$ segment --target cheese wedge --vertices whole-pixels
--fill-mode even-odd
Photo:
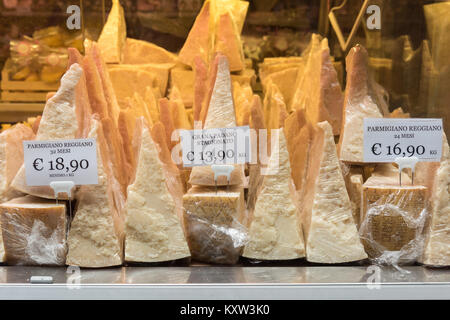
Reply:
[[[94,119],[89,137],[97,139],[97,151],[98,185],[83,185],[77,193],[77,208],[69,232],[67,241],[68,245],[67,264],[77,266],[94,268],[121,265],[123,260],[123,247],[124,219],[122,215],[124,204],[123,195],[120,190],[120,185],[114,175],[109,153],[106,147],[107,143],[104,136],[101,123]]]
[[[272,83],[276,85],[280,90],[282,94],[287,107],[290,108],[293,96],[295,92],[295,86],[292,85],[292,83],[295,83],[300,68],[296,67],[292,67],[294,68],[289,68],[281,71],[275,72],[267,76],[263,84],[264,91],[267,91],[269,86],[268,83]],[[288,112],[293,111],[289,109]]]
[[[417,174],[421,171],[428,171],[426,176],[427,178],[426,183],[430,186],[429,190],[430,204],[430,219],[427,227],[425,231],[426,237],[425,247],[423,256],[419,260],[422,264],[433,266],[450,266],[450,237],[449,233],[450,219],[450,198],[449,194],[450,186],[450,167],[449,146],[445,135],[442,152],[442,159],[439,164],[431,163],[422,163],[417,168]],[[420,176],[418,175],[418,181],[420,181]]]
[[[109,116],[108,103],[106,99],[101,78],[98,70],[92,55],[86,55],[83,59],[82,67],[85,74],[89,100],[90,105],[92,114],[98,114],[101,118],[105,118]]]
[[[30,196],[24,196],[26,197],[16,198],[0,205],[0,220],[2,231],[2,235],[5,251],[5,259],[8,264],[23,265],[64,265],[66,258],[66,228],[67,222],[66,211],[66,207],[64,203],[56,204],[54,200],[48,200]]]
[[[122,62],[124,64],[155,64],[176,63],[177,59],[176,55],[152,43],[142,40],[127,38]]]
[[[145,89],[145,94],[144,99],[147,105],[152,121],[152,123],[155,123],[159,121],[160,117],[159,105],[157,101],[157,96],[151,87],[147,86]]]
[[[269,174],[264,176],[262,185],[256,201],[255,208],[251,216],[249,224],[249,242],[244,248],[242,256],[253,259],[270,260],[283,260],[294,259],[305,257],[305,248],[301,223],[299,213],[295,204],[287,144],[283,129],[277,129],[279,135],[278,146],[273,146],[271,157],[268,167]]]
[[[235,104],[236,121],[238,126],[242,126],[249,125],[251,103],[253,92],[250,86],[246,85],[241,86],[239,82],[233,82],[233,96]]]
[[[119,0],[112,0],[112,7],[107,20],[103,28],[98,40],[99,47],[106,62],[107,63],[121,63],[123,55],[123,49],[126,43],[126,24],[124,15],[124,11],[121,5]]]
[[[77,64],[72,64],[68,70],[61,79],[61,84],[57,92],[52,98],[48,100],[45,106],[40,123],[38,132],[36,136],[36,140],[74,139],[79,129],[79,125],[77,121],[77,116],[75,94],[75,88],[83,72],[82,68]],[[48,186],[28,186],[26,183],[24,166],[22,165],[11,185],[15,189],[20,192],[40,197],[54,199],[54,191]],[[64,199],[68,195],[60,194],[60,199]]]
[[[266,128],[269,129],[269,134],[271,129],[276,129],[284,127],[284,122],[288,115],[285,102],[283,97],[279,89],[275,84],[271,83],[266,94],[264,98],[264,118],[266,122]]]
[[[363,168],[354,166],[349,168],[348,172],[344,173],[344,178],[348,194],[351,202],[353,217],[353,219],[359,228],[360,222],[361,211],[362,195],[362,188],[364,183],[363,174]]]
[[[227,58],[220,54],[219,59],[217,75],[212,95],[209,106],[204,128],[228,128],[236,126],[236,121],[235,112],[231,89],[231,82]],[[201,185],[212,186],[216,185],[214,178],[214,173],[210,166],[203,166],[201,167],[194,167],[192,170],[189,182],[193,185]],[[229,184],[232,185],[243,185],[244,180],[243,165],[235,165],[235,169],[231,173],[229,182],[225,176],[218,177],[217,181],[217,185],[221,186]]]
[[[402,186],[399,186],[398,170],[391,165],[384,165],[373,174],[363,185],[361,218],[360,231],[361,239],[370,258],[386,263],[395,264],[414,261],[422,255],[424,240],[422,234],[427,216],[427,190],[426,186],[411,185],[411,181],[406,174],[402,175]]]
[[[144,126],[142,133],[137,172],[135,182],[129,186],[126,208],[127,214],[125,232],[125,260],[132,262],[158,262],[182,259],[190,256],[190,254],[181,223],[181,201],[182,191],[180,188],[177,195],[173,196],[169,193],[168,181],[171,177],[166,170],[176,170],[176,168],[169,168],[162,163],[159,158],[156,143],[152,140],[149,130]]]
[[[0,133],[0,203],[6,202],[16,196],[17,196],[17,192],[16,192],[10,188],[12,181],[23,164],[24,157],[23,144],[23,140],[34,140],[35,135],[32,129],[22,124],[18,124]]]
[[[341,263],[361,260],[367,258],[360,240],[356,226],[353,220],[351,206],[337,155],[331,126],[326,121],[317,124],[309,157],[308,173],[303,204],[302,220],[306,243],[306,257],[308,261],[319,263]]]
[[[364,118],[379,118],[383,117],[379,107],[370,92],[372,85],[369,78],[368,69],[368,55],[366,49],[359,45],[351,49],[346,59],[347,79],[344,101],[344,107],[341,132],[338,148],[339,157],[341,161],[349,163],[363,163],[363,124]]]
[[[193,259],[204,262],[222,264],[234,264],[238,261],[242,248],[245,244],[247,239],[247,231],[243,224],[245,208],[243,189],[233,185],[228,192],[226,189],[214,190],[214,188],[196,187],[191,188],[188,193],[183,196],[184,218],[184,222],[190,251]]]
[[[194,60],[197,55],[204,61],[208,63],[210,60],[210,54],[212,51],[214,44],[214,30],[215,24],[211,9],[211,2],[208,0],[204,2],[204,3],[194,22],[194,23],[178,56],[179,61],[194,68]]]
[[[128,69],[128,68],[116,67],[109,69],[110,76],[113,86],[119,105],[122,105],[123,101],[128,97],[133,97],[136,92],[142,97],[146,96],[145,95],[147,85],[153,89],[158,88],[158,82],[156,76],[150,72],[133,68]]]
[[[208,68],[206,64],[199,56],[194,59],[194,65],[193,69],[194,73],[194,85],[193,90],[194,94],[193,103],[193,118],[194,122],[199,122],[202,110],[203,103],[205,99],[207,92],[206,83],[207,85],[208,72]]]

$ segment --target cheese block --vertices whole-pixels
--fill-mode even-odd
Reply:
[[[124,11],[121,5],[119,0],[112,0],[112,7],[98,40],[99,47],[105,59],[106,63],[121,63],[123,55],[123,48],[126,43],[126,24],[124,15]]]
[[[126,41],[126,45],[124,49],[122,64],[155,64],[176,63],[177,59],[176,55],[152,43],[142,40],[127,38]]]
[[[338,148],[339,157],[341,161],[349,163],[363,163],[363,124],[364,118],[379,118],[383,117],[382,113],[371,93],[371,88],[372,84],[369,77],[368,62],[368,55],[366,49],[359,45],[352,48],[346,58],[347,82],[344,100],[344,107],[341,132]]]
[[[66,209],[65,203],[56,204],[54,200],[43,199],[31,196],[25,196],[13,199],[0,205],[0,220],[5,251],[5,259],[8,264],[23,265],[64,265],[66,256],[66,228],[67,224]]]
[[[188,107],[192,106],[194,101],[194,72],[188,69],[175,67],[176,68],[171,69],[170,74],[171,87],[177,87],[181,94],[184,105]]]
[[[225,128],[236,127],[236,119],[231,87],[231,82],[227,58],[220,54],[218,61],[218,69],[214,87],[209,106],[204,128],[206,129],[215,128]],[[201,167],[194,167],[192,170],[189,183],[193,185],[199,185],[212,186],[216,185],[214,178],[214,173],[210,166],[203,166]],[[217,182],[218,186],[230,184],[231,185],[243,185],[244,179],[243,165],[235,165],[235,169],[231,173],[229,182],[225,176],[218,177]]]
[[[34,140],[35,135],[32,129],[25,125],[21,124],[18,124],[0,133],[0,203],[6,202],[16,196],[17,192],[10,188],[12,182],[17,173],[20,169],[23,163],[24,156],[23,145],[23,140]]]
[[[109,69],[110,76],[117,99],[121,107],[124,100],[128,97],[133,97],[136,92],[142,97],[146,96],[145,95],[146,87],[148,86],[155,90],[158,88],[158,82],[157,78],[154,74],[147,71],[142,70],[134,68],[127,68],[115,67]]]
[[[208,63],[210,59],[210,54],[212,51],[214,44],[214,33],[215,23],[212,12],[211,2],[208,0],[204,2],[202,7],[194,22],[194,23],[178,56],[179,61],[194,68],[194,60],[197,55],[204,61]]]
[[[395,264],[414,261],[422,254],[423,246],[423,238],[422,234],[427,216],[427,190],[426,186],[411,185],[411,181],[406,174],[402,174],[402,186],[399,185],[399,177],[398,170],[390,164],[378,166],[373,174],[363,185],[360,231],[361,239],[370,258],[389,264]]]
[[[235,0],[213,0],[212,3],[215,7],[215,10],[219,13],[229,12],[233,18],[237,28],[238,33],[241,34],[244,24],[249,5],[249,2],[245,1]]]
[[[233,82],[233,97],[235,105],[236,121],[238,126],[242,126],[249,125],[250,111],[250,107],[251,101],[253,94],[251,87],[247,85],[243,86],[240,85],[239,82]]]
[[[332,126],[334,135],[338,135],[340,130],[342,117],[343,94],[337,77],[337,73],[333,66],[330,55],[330,50],[328,46],[328,41],[325,37],[317,48],[313,47],[308,57],[304,72],[300,73],[297,83],[295,93],[291,100],[290,110],[301,108],[304,109],[309,120],[313,123],[317,123],[323,121],[328,121]]]
[[[246,229],[243,224],[245,212],[245,207],[243,189],[237,186],[231,186],[228,191],[226,187],[218,190],[213,188],[201,187],[194,187],[190,189],[188,193],[183,196],[184,218],[184,223],[190,251],[193,259],[204,262],[222,264],[233,264],[237,263],[240,253],[248,238]]]
[[[344,178],[348,194],[351,202],[353,216],[353,220],[359,228],[360,222],[360,217],[362,197],[362,187],[364,183],[363,172],[363,168],[354,166],[347,169],[347,172],[344,173]]]
[[[157,86],[159,87],[161,96],[165,96],[167,89],[169,77],[169,73],[171,69],[175,66],[175,63],[162,63],[158,64],[154,63],[148,63],[146,64],[130,64],[110,65],[108,69],[114,69],[137,70],[141,70],[146,71],[153,74],[156,78]]]
[[[422,264],[433,266],[450,266],[450,237],[449,233],[450,219],[450,198],[449,194],[450,186],[450,169],[449,146],[447,140],[444,134],[444,140],[442,152],[442,159],[439,164],[431,163],[418,163],[421,165],[416,168],[418,175],[420,171],[428,171],[426,184],[430,186],[429,190],[430,208],[430,214],[429,221],[425,230],[426,238],[425,246],[423,255],[419,260]],[[420,181],[420,176],[417,175],[418,181]]]
[[[356,226],[353,220],[351,206],[336,151],[331,125],[326,122],[319,122],[315,128],[315,132],[309,157],[308,172],[303,203],[302,221],[305,234],[306,246],[306,257],[308,261],[319,263],[341,263],[361,260],[367,258],[360,240]]]
[[[68,70],[61,79],[61,84],[56,94],[50,99],[47,102],[44,109],[36,137],[36,140],[47,140],[70,139],[74,139],[79,129],[79,125],[77,121],[77,107],[75,97],[75,88],[83,72],[80,66],[76,63],[71,65]],[[53,190],[47,186],[28,186],[26,183],[24,166],[22,165],[11,185],[14,189],[23,193],[50,199],[55,198]],[[60,199],[67,198],[67,195],[62,194],[58,195]]]
[[[286,139],[282,128],[276,132],[279,136],[278,145],[272,147],[271,158],[268,165],[268,174],[264,176],[262,185],[256,201],[255,207],[249,222],[249,242],[244,248],[242,256],[253,259],[268,260],[283,260],[294,259],[305,257],[305,249],[302,228],[300,220],[300,216],[294,200],[293,186]]]
[[[263,109],[266,128],[270,131],[272,129],[277,129],[284,126],[284,122],[288,115],[285,102],[283,97],[279,89],[275,84],[271,83],[268,89],[264,98]]]
[[[302,69],[295,67],[289,68],[281,71],[275,72],[271,74],[266,77],[263,83],[264,91],[267,91],[268,83],[272,83],[276,85],[280,90],[282,94],[288,108],[291,106],[291,102],[295,92],[295,86],[292,85],[292,83],[295,83],[298,73]],[[290,108],[288,111],[291,112]]]
[[[174,260],[189,257],[190,254],[181,223],[181,202],[182,190],[178,188],[178,194],[174,195],[169,194],[168,182],[172,177],[168,174],[168,170],[178,170],[164,165],[159,158],[156,144],[153,140],[148,129],[144,126],[142,133],[136,176],[133,184],[128,187],[128,194],[126,208],[127,213],[125,231],[125,260],[132,262],[158,262]]]
[[[202,113],[202,108],[205,97],[207,93],[207,89],[206,85],[208,76],[208,68],[206,64],[199,56],[194,59],[194,65],[193,69],[194,75],[193,93],[194,91],[193,104],[193,118],[194,122],[200,121],[201,111]]]
[[[144,99],[146,103],[153,123],[156,123],[160,118],[159,109],[159,105],[157,99],[158,95],[155,95],[155,93],[152,89],[151,87],[147,86],[145,89],[145,94]]]
[[[303,61],[303,57],[291,56],[287,57],[268,57],[264,58],[263,63],[265,65],[269,65],[287,63],[302,63]]]
[[[107,143],[104,136],[101,123],[94,119],[89,137],[97,139],[97,153],[98,185],[83,185],[77,193],[77,205],[75,215],[70,227],[67,241],[68,245],[67,264],[83,267],[95,268],[121,265],[123,260],[123,249],[124,219],[122,215],[124,204],[124,199],[120,189],[120,185],[114,176],[110,156],[106,147]]]
[[[293,68],[298,70],[303,71],[305,66],[306,61],[304,61],[302,57],[301,60],[297,62],[288,62],[272,64],[268,64],[264,63],[259,65],[259,76],[261,80],[262,85],[263,84],[267,81],[270,76],[276,73],[290,69],[294,69]],[[294,81],[295,84],[297,78]]]

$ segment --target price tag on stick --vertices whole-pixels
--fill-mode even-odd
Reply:
[[[72,139],[74,140],[32,141],[23,141],[24,153],[24,161],[27,186],[46,186],[55,181],[73,181],[75,185],[98,184],[97,159],[96,139]]]
[[[417,157],[419,161],[432,161],[437,162],[441,161],[442,147],[442,129],[443,131],[442,119],[417,119],[367,118],[364,121],[364,162],[370,162],[374,163],[381,162],[394,162],[398,158]]]

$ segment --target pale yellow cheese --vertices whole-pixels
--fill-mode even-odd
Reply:
[[[98,40],[98,44],[106,63],[121,63],[123,54],[123,48],[126,42],[126,24],[124,15],[124,11],[121,5],[119,0],[112,0],[112,7],[107,20],[103,28]]]

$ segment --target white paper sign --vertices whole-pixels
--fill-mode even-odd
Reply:
[[[72,181],[77,185],[98,184],[97,159],[96,139],[74,139],[72,140],[63,140],[41,141],[36,140],[23,142],[24,152],[24,161],[27,186],[44,186],[49,184],[54,181]]]
[[[416,157],[421,161],[441,161],[442,147],[442,134],[443,130],[442,119],[413,119],[405,118],[399,119],[395,118],[366,118],[364,121],[364,162],[394,162],[397,157]]]
[[[182,153],[182,162],[185,167],[202,166],[233,164],[241,164],[250,162],[251,158],[250,129],[247,125],[242,127],[226,128],[219,128],[199,130],[180,130]]]

